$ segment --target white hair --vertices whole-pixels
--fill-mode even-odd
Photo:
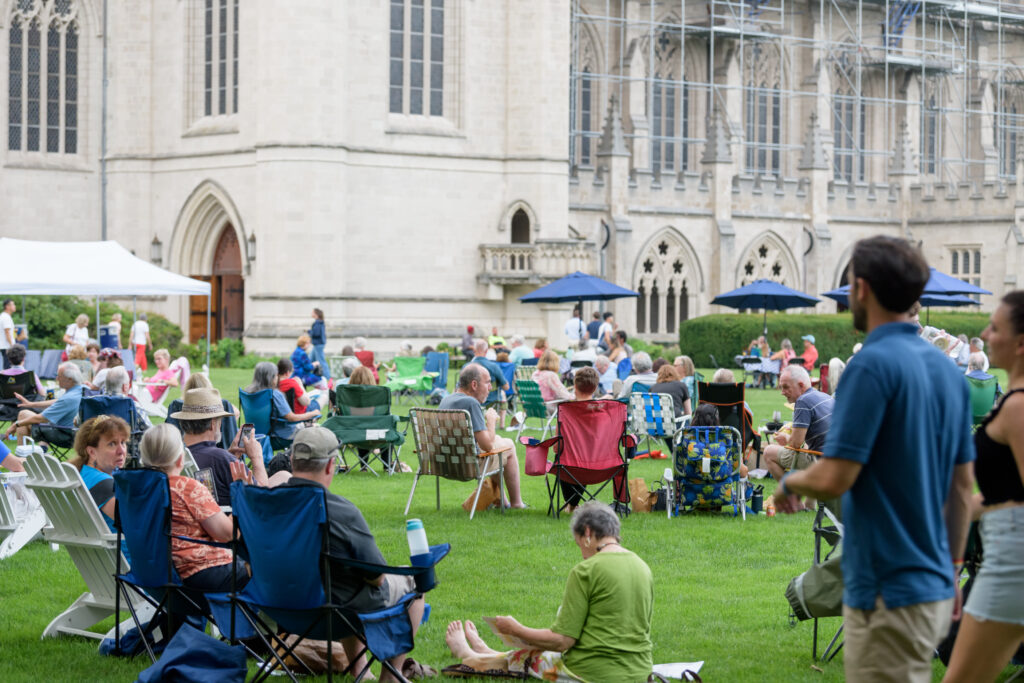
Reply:
[[[355,338],[353,344],[355,348],[361,350],[365,349],[367,342],[364,337],[359,336]]]
[[[84,378],[80,369],[73,363],[64,363],[59,368],[58,374],[66,379],[71,380],[75,385],[79,385],[84,382]]]
[[[594,362],[594,366],[602,375],[610,365],[610,360],[607,356],[603,355],[598,355]]]
[[[790,378],[799,385],[811,386],[811,379],[809,374],[803,366],[797,365],[787,365],[782,371],[783,374],[789,373],[788,374]]]
[[[863,345],[860,341],[853,346],[852,351],[854,355],[858,353],[861,349]]]
[[[183,455],[184,449],[181,432],[175,427],[169,423],[163,423],[149,428],[142,437],[140,444],[140,452],[141,460],[144,465],[168,472],[177,462],[178,458]]]
[[[651,370],[653,364],[650,356],[647,352],[639,351],[632,356],[632,367],[638,374],[648,372]]]
[[[473,344],[473,348],[474,352],[478,355],[482,355],[486,352],[488,348],[488,344],[486,340],[478,338],[474,340]]]
[[[124,386],[129,383],[129,378],[127,370],[122,365],[108,370],[105,378],[104,387],[105,393],[112,395],[119,395],[123,393]]]
[[[845,371],[846,363],[840,359],[834,357],[830,359],[828,366],[828,374],[829,390],[830,394],[834,396],[842,374]]]
[[[984,347],[984,342],[980,337],[975,337],[970,339],[970,344],[976,348],[980,351],[983,351]]]
[[[983,372],[986,358],[983,352],[975,352],[970,354],[967,367],[968,371],[978,370]]]
[[[518,334],[511,336],[511,342],[510,342],[513,347],[521,345],[525,343],[525,339],[523,335]]]

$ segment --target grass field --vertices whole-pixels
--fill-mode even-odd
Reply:
[[[655,575],[654,662],[706,660],[702,675],[706,681],[843,681],[842,653],[831,664],[815,663],[811,657],[811,621],[790,626],[784,591],[791,578],[809,567],[813,545],[811,514],[749,518],[746,522],[725,515],[703,514],[667,519],[664,514],[632,514],[623,521],[623,543],[646,560]],[[479,618],[486,615],[511,614],[527,625],[545,627],[553,621],[568,571],[580,558],[564,517],[557,521],[546,517],[546,490],[541,478],[524,478],[524,498],[532,509],[506,512],[484,511],[470,521],[459,505],[470,492],[471,485],[441,481],[441,511],[434,510],[434,481],[422,480],[408,516],[422,519],[431,542],[451,542],[453,553],[438,566],[439,585],[427,596],[434,609],[429,622],[421,629],[413,656],[439,669],[454,662],[443,641],[444,627],[451,619]],[[149,662],[144,657],[129,661],[98,656],[95,642],[72,639],[40,641],[45,625],[83,592],[85,586],[64,550],[53,552],[48,544],[34,542],[0,566],[0,681],[131,681]],[[407,562],[403,509],[413,480],[410,473],[383,479],[357,472],[336,477],[332,490],[350,499],[362,510],[386,558],[393,563]],[[213,380],[226,398],[237,400],[237,388],[249,382],[251,370],[213,370]],[[747,396],[758,422],[783,405],[779,391],[749,390]],[[639,460],[630,465],[630,476],[659,479],[667,461]],[[412,467],[416,464],[410,437],[400,456]],[[839,623],[839,619],[823,620],[826,641]],[[943,667],[936,661],[934,680],[940,680]],[[492,647],[500,644],[486,633]],[[769,479],[766,494],[775,487]]]

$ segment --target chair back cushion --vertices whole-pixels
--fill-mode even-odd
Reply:
[[[79,406],[79,413],[80,421],[84,423],[88,419],[102,415],[116,416],[126,421],[133,432],[138,431],[140,427],[137,423],[134,400],[127,396],[118,396],[100,395],[96,396],[83,397]]]
[[[388,386],[339,384],[335,388],[335,406],[340,415],[385,415],[390,414],[391,398],[391,392]]]
[[[420,409],[410,409],[417,452],[420,462],[420,474],[435,475],[459,481],[469,481],[478,478],[482,461],[477,455],[477,447],[471,425],[469,412],[462,410]]]
[[[120,529],[132,560],[130,575],[132,582],[142,586],[161,586],[175,581],[170,554],[170,527],[171,505],[168,478],[164,472],[152,469],[123,469],[114,471],[113,477],[117,502],[115,523]]]
[[[235,516],[248,552],[253,575],[244,591],[257,604],[265,607],[298,610],[318,608],[326,602],[319,569],[326,527],[326,505],[324,488],[317,486],[286,486],[271,488],[251,486],[237,480],[231,484],[232,511]]]

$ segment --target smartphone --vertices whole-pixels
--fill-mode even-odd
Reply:
[[[250,439],[254,438],[254,423],[247,423],[242,426],[241,430],[240,443]]]
[[[196,471],[196,479],[207,487],[211,494],[216,498],[216,491],[212,468],[204,468]]]

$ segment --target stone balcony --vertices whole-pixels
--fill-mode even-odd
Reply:
[[[575,271],[594,272],[597,262],[597,248],[593,242],[569,239],[541,239],[532,244],[483,244],[479,246],[482,259],[482,266],[477,279],[482,284],[495,286],[529,284],[541,285]]]

